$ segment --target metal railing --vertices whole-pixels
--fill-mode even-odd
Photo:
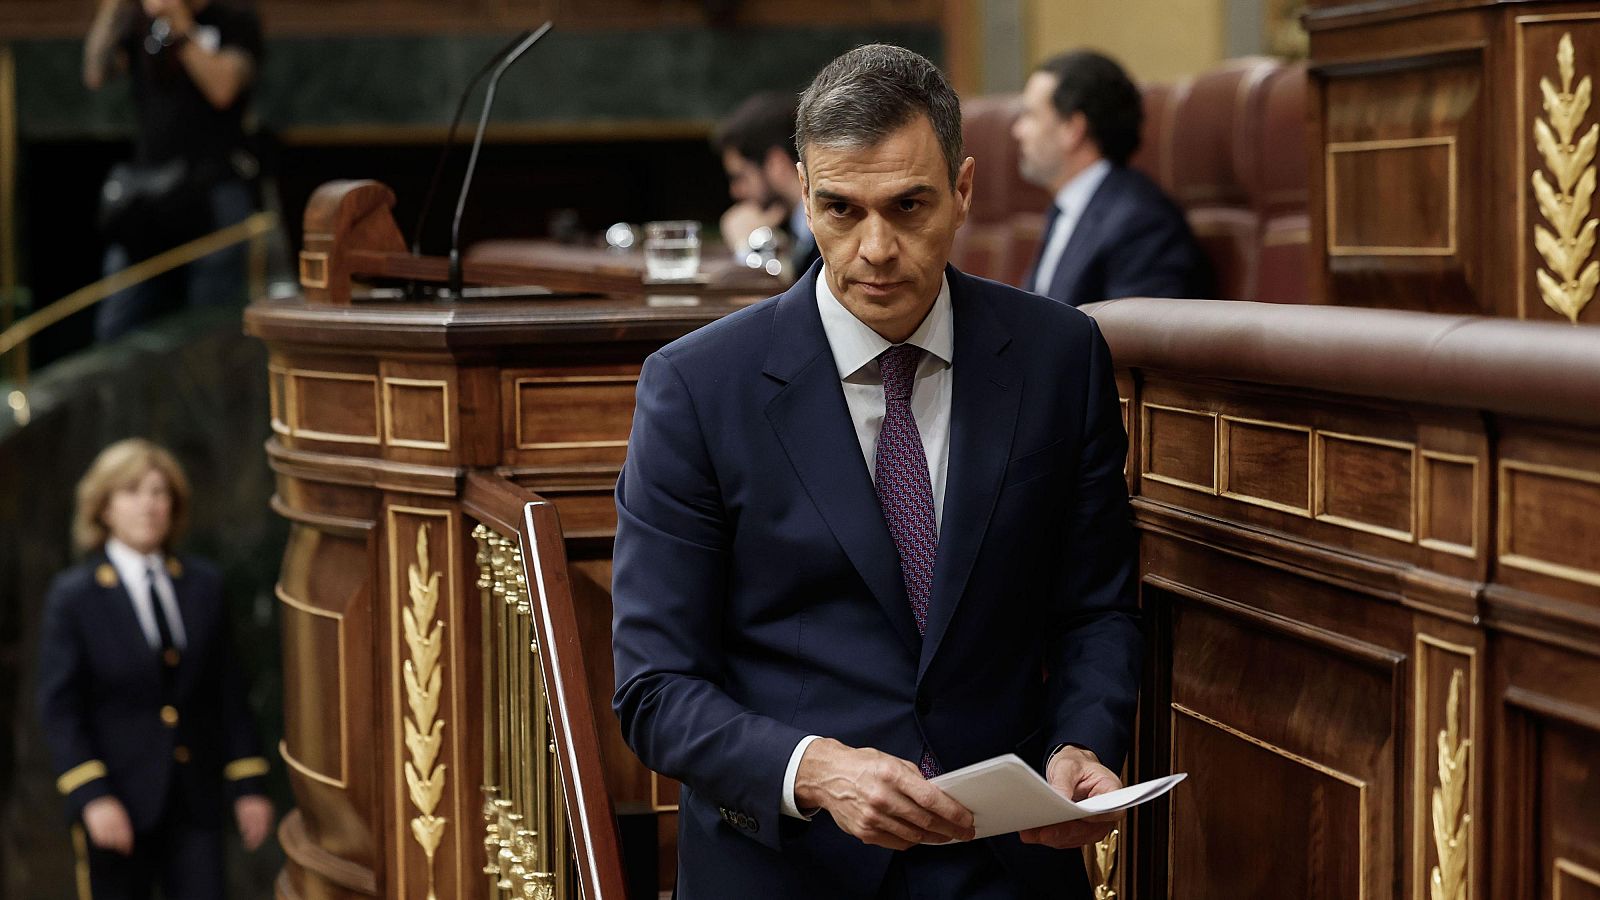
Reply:
[[[43,331],[125,289],[159,276],[239,243],[251,241],[251,252],[249,296],[253,299],[263,292],[265,252],[262,239],[278,225],[277,214],[270,212],[259,212],[238,223],[217,230],[156,255],[81,288],[17,321],[0,332],[0,358],[12,354],[14,386],[6,399],[18,424],[25,425],[31,415],[26,390],[28,371],[26,355],[28,342]]]

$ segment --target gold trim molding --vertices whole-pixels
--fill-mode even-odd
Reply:
[[[279,584],[274,587],[275,597],[285,606],[299,613],[334,620],[336,632],[337,656],[335,661],[338,686],[339,722],[339,775],[335,777],[319,771],[295,757],[289,750],[286,737],[279,740],[279,753],[284,762],[306,777],[335,788],[344,789],[348,788],[348,709],[345,670],[345,647],[344,616],[341,612],[319,608],[292,596]]]
[[[1466,900],[1468,887],[1467,868],[1470,855],[1470,826],[1473,818],[1466,810],[1471,774],[1468,760],[1473,740],[1461,736],[1460,696],[1464,677],[1463,669],[1457,667],[1452,672],[1445,714],[1445,725],[1437,735],[1437,762],[1439,783],[1431,793],[1432,832],[1439,863],[1432,868],[1429,882],[1430,900]]]
[[[407,567],[409,605],[401,609],[405,643],[410,653],[402,668],[407,704],[412,717],[403,719],[405,745],[409,753],[404,769],[409,798],[420,814],[409,819],[410,831],[427,858],[428,900],[436,900],[434,857],[444,833],[446,818],[436,814],[446,784],[446,764],[436,762],[443,741],[444,721],[436,714],[443,691],[441,655],[444,649],[445,622],[435,617],[439,596],[440,572],[430,570],[428,541],[429,525],[417,526],[416,561]]]
[[[1104,839],[1083,849],[1090,881],[1094,885],[1093,900],[1118,900],[1119,895],[1116,889],[1116,872],[1119,850],[1120,829],[1113,829]]]
[[[1327,252],[1329,256],[1454,256],[1457,252],[1458,184],[1458,169],[1456,137],[1452,135],[1441,136],[1336,142],[1330,142],[1325,149]],[[1338,154],[1413,150],[1439,146],[1445,147],[1447,160],[1447,237],[1445,245],[1406,246],[1402,245],[1345,245],[1337,243],[1337,202],[1338,198],[1334,157]]]
[[[1243,731],[1174,701],[1170,703],[1173,725],[1170,736],[1169,759],[1176,760],[1177,732],[1176,723],[1178,714],[1211,727],[1240,740],[1356,789],[1358,813],[1358,858],[1357,865],[1359,890],[1356,900],[1364,900],[1367,896],[1368,849],[1370,844],[1368,837],[1368,782],[1338,770]],[[1174,833],[1178,803],[1172,801],[1168,806],[1168,835]],[[1169,876],[1172,869],[1173,857],[1173,842],[1169,840],[1167,850]],[[1167,894],[1169,900],[1173,895],[1173,885],[1169,877]]]
[[[421,379],[384,376],[381,380],[384,443],[389,446],[417,449],[451,451],[452,422],[449,381],[445,379]],[[394,412],[392,387],[438,389],[441,408],[442,431],[440,440],[430,440],[419,438],[398,438],[394,436],[393,428]]]
[[[1542,267],[1534,270],[1543,302],[1575,324],[1600,285],[1600,262],[1591,261],[1600,220],[1588,218],[1596,186],[1595,154],[1600,138],[1600,124],[1593,124],[1574,144],[1574,138],[1590,107],[1592,92],[1591,78],[1585,74],[1574,89],[1574,50],[1570,30],[1560,38],[1556,57],[1562,85],[1559,92],[1547,76],[1539,81],[1545,118],[1534,118],[1533,140],[1545,167],[1556,178],[1553,187],[1542,169],[1535,168],[1531,175],[1532,190],[1541,215],[1555,230],[1536,223],[1533,228],[1534,244],[1549,271]]]
[[[1586,585],[1600,587],[1600,571],[1547,560],[1514,552],[1512,548],[1514,541],[1512,511],[1514,501],[1511,472],[1520,472],[1600,486],[1600,473],[1561,466],[1502,459],[1499,464],[1497,521],[1495,527],[1497,539],[1496,544],[1498,563],[1504,566]]]
[[[1573,879],[1595,888],[1600,888],[1600,872],[1581,865],[1566,857],[1557,857],[1554,863],[1553,872],[1553,900],[1564,900],[1563,886],[1567,877]]]

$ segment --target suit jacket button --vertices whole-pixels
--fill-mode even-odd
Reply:
[[[164,664],[170,668],[176,668],[180,661],[180,655],[177,649],[169,647],[163,651],[162,657]]]
[[[185,746],[179,745],[174,748],[173,755],[175,761],[180,764],[187,764],[190,760],[190,750]]]
[[[164,705],[160,711],[160,720],[168,727],[176,727],[179,721],[179,714],[175,707],[168,705]]]

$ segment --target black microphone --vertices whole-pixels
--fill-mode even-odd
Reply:
[[[411,250],[414,255],[421,255],[420,243],[424,225],[428,216],[460,123],[468,101],[480,82],[496,65],[532,34],[532,29],[522,32],[493,54],[472,77],[460,97],[418,215],[411,243]]]
[[[462,274],[459,245],[459,231],[463,214],[499,80],[510,66],[551,29],[553,22],[547,21],[544,25],[522,40],[498,63],[489,79],[480,118],[461,187],[452,225],[448,283],[452,299],[460,299],[462,295]]]

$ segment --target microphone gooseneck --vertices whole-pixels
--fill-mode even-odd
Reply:
[[[460,299],[462,295],[462,274],[459,243],[459,232],[466,201],[471,185],[499,80],[508,68],[551,29],[553,22],[547,21],[544,25],[523,39],[496,65],[487,85],[484,102],[460,191],[452,224],[448,282],[451,299]]]
[[[529,37],[532,30],[522,32],[494,53],[471,78],[460,96],[446,137],[442,146],[419,212],[410,244],[413,255],[421,255],[421,240],[424,225],[431,210],[438,187],[468,101],[478,85],[489,72],[514,49]]]

